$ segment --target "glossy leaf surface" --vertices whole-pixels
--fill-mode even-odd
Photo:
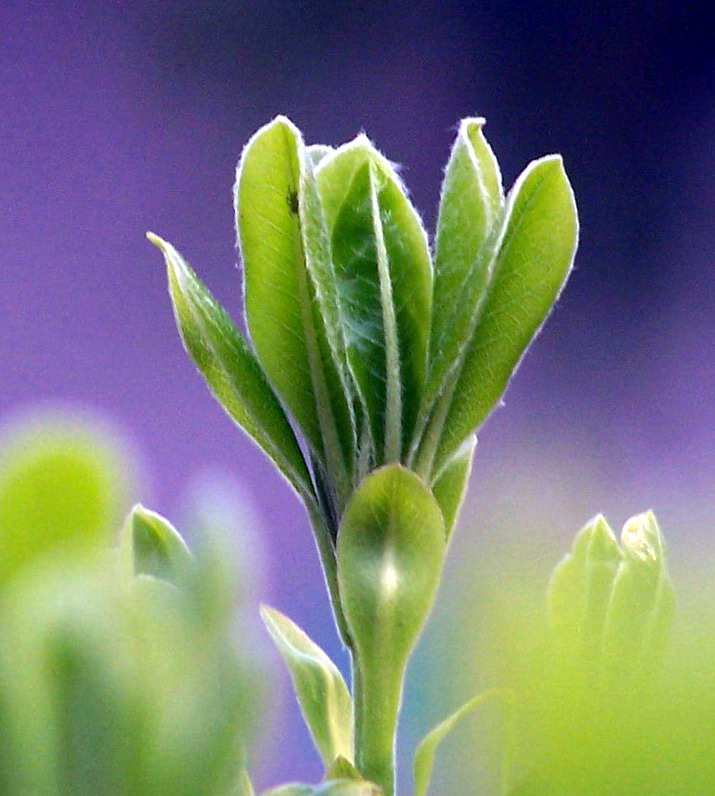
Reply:
[[[162,250],[166,261],[170,290],[177,324],[187,351],[204,377],[211,391],[230,417],[262,448],[293,487],[304,498],[311,494],[310,477],[294,433],[280,404],[267,381],[254,355],[231,319],[172,245],[154,235],[149,235],[149,239]]]
[[[288,667],[304,718],[326,768],[339,756],[349,759],[352,755],[352,699],[342,676],[330,659],[296,624],[275,609],[262,605],[261,612],[266,627]]]

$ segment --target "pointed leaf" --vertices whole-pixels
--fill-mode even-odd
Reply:
[[[339,756],[350,758],[352,754],[352,699],[341,674],[326,654],[294,623],[280,612],[266,606],[261,606],[261,614],[267,629],[288,666],[302,712],[313,739],[326,767]]]
[[[344,320],[349,361],[369,424],[378,462],[398,461],[411,433],[424,384],[431,308],[431,264],[425,234],[418,216],[410,204],[395,173],[366,140],[359,146],[355,145],[330,159],[318,176],[344,162],[357,166],[332,227],[332,249]]]
[[[506,695],[502,690],[491,690],[473,698],[431,730],[420,743],[415,754],[413,769],[415,785],[415,796],[426,796],[430,782],[436,753],[439,746],[444,739],[455,727],[492,697]]]
[[[664,652],[674,610],[674,598],[665,562],[664,544],[656,518],[651,511],[629,519],[624,526],[621,537],[623,559],[613,583],[604,629],[604,668],[608,667],[612,679],[618,679],[621,687],[636,687],[656,668]]]
[[[518,179],[507,200],[504,233],[481,318],[466,351],[463,364],[451,398],[433,471],[437,472],[464,440],[483,422],[499,400],[519,362],[535,335],[539,331],[570,273],[578,237],[578,224],[573,194],[559,156],[548,156],[532,163]]]
[[[317,167],[324,158],[336,151],[331,147],[327,145],[317,144],[306,146],[306,153],[313,167]]]
[[[350,397],[347,393],[347,371],[343,372],[343,354],[337,301],[329,251],[329,244],[311,165],[296,127],[280,116],[253,136],[243,153],[236,183],[236,218],[244,267],[246,315],[253,344],[265,373],[297,421],[316,454],[323,458],[343,497],[348,489],[348,468],[352,466],[354,429],[350,415]]]
[[[146,575],[172,582],[180,580],[192,562],[192,556],[186,544],[176,529],[162,516],[137,504],[132,510],[124,526],[122,543],[124,559],[129,563],[131,573],[136,576]]]
[[[502,208],[504,199],[498,163],[482,132],[484,119],[463,119],[448,163],[442,188],[436,238],[434,302],[430,352],[430,372],[425,404],[430,407],[445,381],[447,373],[457,362],[477,323],[492,271],[494,248],[497,242],[492,232]]]
[[[464,444],[433,485],[433,494],[439,505],[443,515],[448,541],[450,537],[459,515],[466,493],[472,466],[474,452],[477,442],[476,436],[472,436]]]
[[[234,421],[260,446],[303,499],[309,499],[312,492],[309,473],[292,429],[258,362],[233,322],[173,246],[155,235],[149,234],[149,240],[161,249],[166,261],[170,289],[177,324],[185,346],[215,397]]]

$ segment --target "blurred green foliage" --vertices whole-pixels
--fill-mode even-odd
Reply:
[[[136,506],[118,536],[118,514],[123,502],[123,464],[108,440],[97,431],[52,417],[14,430],[0,450],[0,627],[0,793],[12,796],[67,794],[137,794],[226,794],[237,784],[252,720],[254,689],[248,667],[238,656],[232,641],[235,573],[227,570],[226,557],[215,540],[200,539],[193,556],[167,520]]]

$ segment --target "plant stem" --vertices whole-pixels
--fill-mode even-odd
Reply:
[[[352,661],[353,678],[355,764],[364,777],[382,788],[385,796],[395,796],[395,752],[399,713],[401,705],[405,666],[396,667],[397,670],[388,670],[380,660],[361,660],[354,652]]]

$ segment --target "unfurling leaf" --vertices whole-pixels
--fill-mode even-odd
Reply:
[[[629,692],[647,682],[649,675],[656,670],[663,653],[673,612],[673,596],[665,564],[663,541],[654,515],[649,512],[632,518],[625,524],[619,544],[604,518],[599,515],[578,534],[571,551],[554,571],[549,588],[549,618],[562,668],[568,669],[582,686],[595,687],[608,693]]]
[[[339,504],[349,492],[349,477],[353,463],[355,430],[351,416],[351,398],[345,362],[344,344],[327,234],[311,163],[297,128],[285,117],[278,117],[255,134],[244,151],[238,171],[236,187],[236,220],[244,269],[246,313],[249,331],[263,370],[300,427],[314,451],[332,475],[339,494],[335,496]]]
[[[176,529],[162,516],[137,504],[132,510],[125,524],[122,534],[122,555],[132,575],[146,575],[172,582],[180,580],[193,560],[186,544]]]
[[[352,699],[342,676],[330,659],[296,624],[276,610],[262,605],[261,612],[266,627],[289,669],[304,719],[326,767],[330,766],[337,757],[352,758]]]
[[[559,156],[548,156],[531,163],[518,179],[507,198],[500,244],[479,322],[466,348],[453,395],[445,397],[450,406],[444,414],[443,429],[432,472],[438,473],[443,465],[474,430],[481,425],[501,397],[514,371],[532,340],[543,324],[570,273],[578,238],[578,224],[573,194]]]
[[[318,173],[318,182],[331,233],[335,271],[345,324],[348,359],[369,426],[377,463],[399,461],[411,435],[425,379],[431,310],[432,272],[426,236],[418,215],[410,203],[394,170],[365,138],[361,137],[323,162]]]
[[[231,319],[172,245],[150,233],[147,238],[163,251],[167,267],[170,292],[177,324],[186,348],[216,398],[228,414],[268,455],[282,474],[304,499],[309,499],[312,491],[309,474],[294,433],[279,402],[268,383],[254,355]]]

